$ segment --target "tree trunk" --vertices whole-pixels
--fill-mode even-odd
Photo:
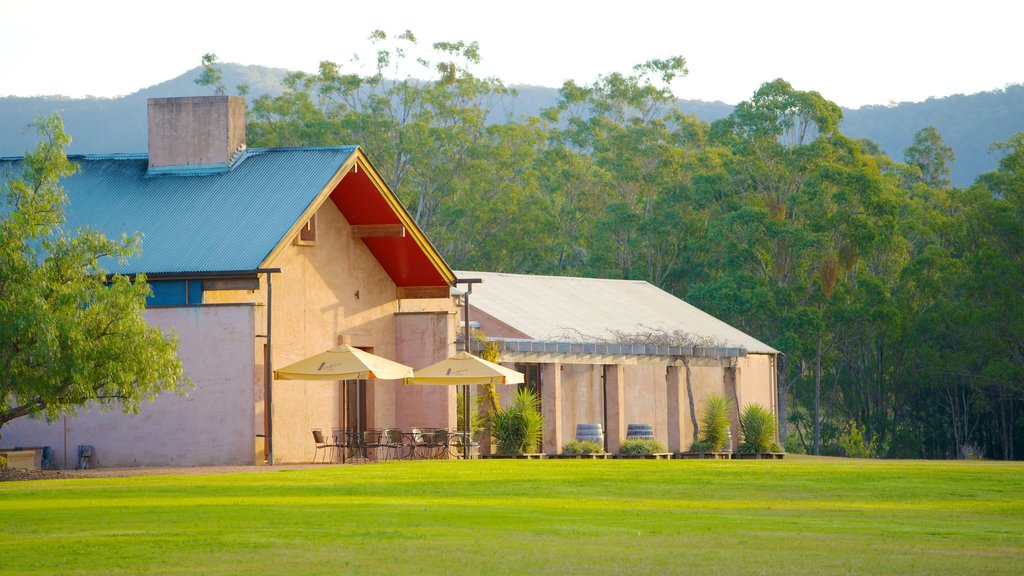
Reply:
[[[788,435],[788,417],[787,400],[788,384],[786,378],[786,365],[787,361],[786,357],[781,354],[776,356],[777,360],[776,370],[777,374],[778,438],[779,443],[784,446]]]
[[[822,338],[819,332],[815,362],[815,387],[814,410],[814,429],[813,452],[816,455],[820,455],[821,418],[820,416],[821,360]]]
[[[689,364],[686,358],[682,357],[685,373],[686,390],[688,398],[689,410],[692,428],[692,437],[695,442],[698,438],[698,424],[696,414],[695,403],[691,379],[691,372]]]

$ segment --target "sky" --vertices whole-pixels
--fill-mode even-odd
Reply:
[[[220,62],[259,65],[312,72],[326,59],[353,71],[351,57],[358,53],[366,63],[373,53],[368,37],[378,28],[392,37],[410,29],[427,56],[432,42],[444,41],[479,42],[482,61],[472,69],[476,75],[499,77],[505,84],[559,87],[568,79],[587,85],[603,74],[630,71],[633,66],[654,58],[684,56],[690,74],[672,83],[678,98],[735,103],[748,99],[761,84],[782,77],[799,90],[813,90],[845,108],[920,101],[935,97],[991,91],[1024,82],[1024,45],[1019,41],[1024,4],[1013,0],[844,0],[686,0],[664,1],[639,0],[453,1],[397,0],[369,2],[291,0],[287,2],[196,0],[157,2],[147,0],[0,0],[0,96],[48,95],[114,97],[129,94],[176,77],[199,65],[203,53],[216,53]]]

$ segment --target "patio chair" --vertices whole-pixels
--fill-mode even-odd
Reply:
[[[411,435],[411,446],[410,457],[414,459],[424,459],[430,457],[430,446],[432,442],[433,433],[432,429],[413,427]]]
[[[313,460],[316,464],[316,457],[318,452],[322,450],[324,451],[324,455],[322,463],[326,463],[326,459],[327,451],[331,448],[331,443],[326,440],[321,428],[313,428],[312,433],[315,444],[314,458]]]
[[[383,431],[378,428],[364,429],[363,436],[363,441],[362,446],[365,451],[364,455],[367,459],[378,460],[379,456],[378,452],[383,445],[382,441]]]
[[[436,428],[431,430],[426,436],[427,447],[430,458],[446,458],[450,457],[449,448],[449,431],[445,429]]]
[[[340,458],[343,464],[348,454],[348,449],[352,442],[352,431],[344,428],[331,428],[331,435],[334,439],[335,459],[336,462]]]
[[[404,439],[404,434],[400,428],[388,428],[383,431],[382,445],[384,449],[384,459],[388,460],[403,459],[406,446]]]

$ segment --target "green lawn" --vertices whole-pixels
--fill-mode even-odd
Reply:
[[[155,476],[0,483],[0,574],[583,574],[1024,574],[1024,467],[1021,463],[789,459],[781,461],[459,461],[394,463],[243,474]]]

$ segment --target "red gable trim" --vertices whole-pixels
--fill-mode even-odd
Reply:
[[[453,286],[455,278],[454,273],[412,219],[404,207],[369,162],[360,150],[356,150],[354,163],[346,164],[341,180],[330,193],[330,198],[351,225],[403,225],[407,233],[403,236],[365,237],[361,239],[398,287],[430,287]]]

